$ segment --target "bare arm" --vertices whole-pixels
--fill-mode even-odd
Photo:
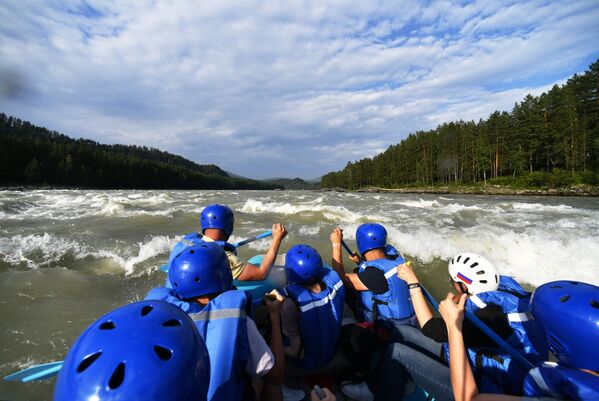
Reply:
[[[410,295],[418,322],[421,328],[431,319],[434,317],[420,288],[410,289]],[[419,283],[419,279],[414,272],[412,267],[408,264],[404,263],[398,267],[397,272],[398,277],[406,282],[406,283],[411,284]]]
[[[345,273],[342,257],[341,242],[343,238],[342,230],[339,227],[333,230],[330,236],[332,247],[332,267],[340,276],[345,286],[354,290],[355,291],[367,291],[369,290],[360,280],[357,274],[353,273]]]
[[[268,275],[271,268],[274,263],[280,247],[281,243],[287,232],[284,225],[278,223],[273,225],[272,229],[273,233],[273,240],[260,265],[260,266],[248,263],[243,270],[237,279],[241,281],[249,281],[264,280]]]
[[[280,312],[284,298],[277,290],[272,290],[265,299],[271,323],[271,335],[270,348],[273,354],[275,361],[273,368],[268,373],[263,376],[263,380],[267,383],[276,385],[283,383],[285,365],[284,361],[285,361],[281,328]],[[270,299],[274,297],[276,299]]]
[[[446,299],[441,302],[439,307],[439,311],[445,322],[448,332],[448,339],[450,358],[450,374],[455,401],[521,401],[522,397],[497,394],[480,394],[472,372],[464,343],[462,330],[464,314],[464,307],[467,297],[465,293],[461,295],[457,303],[454,300],[454,294],[448,293]]]

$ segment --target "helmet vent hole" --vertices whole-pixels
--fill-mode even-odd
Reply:
[[[81,373],[84,371],[89,367],[102,355],[102,351],[98,351],[98,352],[92,354],[85,357],[82,362],[79,363],[76,370],[77,373]]]
[[[592,305],[590,306],[596,309],[599,309],[599,301],[598,303],[595,299],[591,300],[590,304]]]
[[[463,263],[466,264],[470,259],[470,257],[467,257],[464,261]]]
[[[300,250],[299,252],[298,250],[298,254],[300,254],[304,252]]]
[[[456,260],[456,262],[459,262],[461,258],[462,255],[459,255]]]
[[[483,270],[481,270],[475,273],[478,275],[482,275],[486,272]]]
[[[116,328],[116,326],[113,321],[110,321],[110,320],[101,324],[99,328],[101,330],[111,330]]]
[[[488,281],[486,280],[479,280],[480,283],[486,284]]]
[[[141,309],[141,316],[146,316],[153,310],[153,306],[147,305]]]
[[[497,284],[499,280],[498,281],[498,277],[499,276],[495,275],[495,280],[496,284]]]
[[[204,244],[202,244],[201,247],[206,248],[208,248],[208,246]]]
[[[167,348],[157,345],[153,346],[154,351],[159,358],[164,361],[167,361],[171,359],[173,355],[173,351]]]
[[[121,362],[116,368],[113,372],[108,382],[108,385],[110,389],[114,390],[120,387],[124,381],[125,377],[125,363]]]
[[[560,302],[566,302],[570,299],[570,295],[566,295],[564,296],[563,296],[559,298]]]
[[[454,264],[454,258],[451,259],[451,264]]]
[[[214,219],[212,220],[216,220],[217,218],[217,216],[215,215],[211,217]]]
[[[569,282],[570,284],[575,285],[579,285],[579,283],[578,282],[574,282],[573,281]]]
[[[200,278],[199,277],[195,277],[194,280],[195,282],[199,282],[200,280]]]
[[[479,265],[479,263],[478,262],[474,262],[470,267],[473,268]]]
[[[559,288],[560,289],[564,287],[557,285],[552,285],[549,287],[553,289],[555,288]]]
[[[176,282],[175,282],[172,284],[176,287],[178,287],[178,283]]]
[[[162,323],[162,326],[165,327],[174,327],[181,326],[182,323],[179,320],[175,319],[171,319]]]
[[[190,250],[189,252],[190,254],[194,254],[195,253],[194,250]]]

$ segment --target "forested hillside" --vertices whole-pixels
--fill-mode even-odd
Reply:
[[[403,140],[375,157],[348,163],[342,171],[328,173],[322,178],[321,187],[339,187],[353,189],[368,186],[392,188],[406,186],[448,184],[467,184],[485,182],[519,186],[561,186],[579,183],[598,184],[599,177],[599,60],[592,64],[584,74],[572,76],[563,86],[556,85],[549,91],[537,97],[528,95],[509,112],[494,112],[486,120],[445,123],[432,130],[413,133]]]
[[[49,185],[71,187],[114,188],[124,188],[147,189],[152,188],[179,189],[274,189],[280,186],[252,180],[233,178],[216,165],[199,165],[182,157],[151,148],[135,146],[117,145],[105,145],[89,140],[80,139],[75,140],[65,135],[32,125],[28,122],[0,113],[0,185]]]

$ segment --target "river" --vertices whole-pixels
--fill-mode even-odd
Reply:
[[[341,226],[351,247],[355,247],[355,229],[363,222],[380,222],[388,228],[390,242],[419,270],[422,281],[438,299],[449,290],[446,260],[461,251],[478,252],[495,262],[501,273],[511,275],[531,289],[544,282],[559,279],[571,279],[599,284],[599,201],[595,198],[533,197],[503,196],[327,193],[303,191],[132,191],[36,190],[32,191],[0,191],[0,376],[37,364],[62,359],[79,333],[99,316],[124,303],[143,299],[148,290],[162,283],[165,275],[157,269],[166,261],[170,249],[184,234],[199,229],[198,214],[209,203],[226,203],[235,210],[236,224],[232,242],[258,234],[277,222],[284,222],[289,232],[281,247],[283,252],[295,243],[307,243],[317,248],[325,260],[330,260],[329,234],[334,227]],[[53,381],[25,384],[0,382],[0,400],[50,400],[52,395]],[[248,258],[267,249],[270,240],[261,240],[239,249],[240,256]]]

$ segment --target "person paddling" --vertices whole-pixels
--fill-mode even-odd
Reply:
[[[599,400],[599,312],[599,287],[589,284],[572,281],[555,281],[543,285],[535,290],[530,305],[532,315],[547,337],[550,350],[559,362],[547,362],[529,371],[524,381],[522,392],[525,397],[566,400]],[[447,326],[449,340],[451,379],[455,401],[485,400],[490,399],[501,401],[534,399],[495,394],[478,394],[479,389],[468,360],[462,332],[465,304],[467,299],[463,296],[457,300],[450,294],[440,305],[439,310]]]
[[[401,265],[404,261],[395,248],[387,244],[387,230],[380,224],[367,223],[359,226],[356,232],[356,241],[358,250],[364,261],[359,265],[357,273],[345,273],[341,254],[341,243],[343,239],[342,229],[336,228],[331,235],[331,240],[333,244],[333,266],[348,287],[357,292],[358,296],[357,317],[368,322],[388,321],[394,324],[405,324],[414,326],[416,321],[406,282],[396,274],[397,266]]]
[[[357,273],[345,273],[341,252],[343,234],[340,228],[333,230],[330,237],[333,249],[333,267],[342,278],[346,286],[352,290],[355,297],[354,308],[358,320],[365,322],[343,326],[340,343],[343,353],[356,369],[356,375],[360,381],[355,384],[346,382],[341,388],[344,393],[351,398],[369,400],[373,397],[369,387],[370,381],[361,381],[376,374],[371,367],[377,365],[380,355],[394,335],[396,326],[412,326],[416,324],[416,320],[408,289],[407,283],[395,273],[404,260],[396,249],[387,243],[387,232],[383,225],[368,223],[359,226],[356,233],[356,239],[358,250],[364,261],[359,265]],[[358,263],[357,256],[351,259]]]
[[[398,327],[399,342],[389,345],[379,369],[385,372],[381,377],[375,378],[375,384],[371,385],[380,400],[394,400],[399,393],[403,395],[409,378],[438,400],[452,400],[453,396],[448,363],[451,358],[447,343],[448,339],[446,325],[442,318],[434,318],[420,287],[420,282],[411,265],[403,264],[397,268],[397,274],[408,283],[413,304],[421,330],[406,326]],[[528,317],[530,294],[511,278],[499,275],[495,266],[488,259],[473,253],[460,253],[449,261],[448,270],[451,282],[457,293],[456,297],[465,296],[466,308],[472,312],[493,331],[534,364],[540,363],[546,359],[548,350],[544,337],[536,324]],[[463,330],[469,357],[476,370],[476,378],[481,386],[491,392],[519,394],[527,370],[513,360],[508,352],[501,349],[476,326],[467,320]]]
[[[210,378],[210,362],[205,342],[191,319],[178,308],[165,302],[153,300],[139,302],[123,306],[102,316],[81,334],[70,349],[57,379],[54,394],[54,401],[87,401],[91,400],[114,401],[125,400],[156,401],[206,400]]]
[[[283,297],[274,289],[270,294],[272,299],[265,299],[271,321],[271,343],[269,349],[252,319],[246,315],[248,300],[246,293],[233,289],[232,276],[226,254],[218,243],[203,242],[186,248],[173,259],[167,275],[173,288],[156,288],[149,293],[146,299],[160,299],[177,305],[194,320],[201,336],[205,340],[210,358],[211,375],[208,400],[243,400],[253,391],[251,379],[262,378],[264,385],[262,393],[264,399],[282,399],[280,384],[283,380],[284,366],[284,358],[280,325],[280,313]]]
[[[237,255],[236,248],[231,244],[227,242],[232,234],[235,220],[233,210],[226,205],[212,204],[202,210],[200,217],[201,233],[193,232],[185,235],[183,239],[173,247],[169,257],[169,266],[177,255],[183,250],[189,246],[203,242],[215,242],[221,246],[226,252],[233,278],[240,281],[249,281],[264,280],[268,275],[271,268],[274,263],[282,241],[285,237],[287,232],[283,224],[277,223],[272,226],[272,242],[263,259],[259,266],[247,262],[241,259]]]

